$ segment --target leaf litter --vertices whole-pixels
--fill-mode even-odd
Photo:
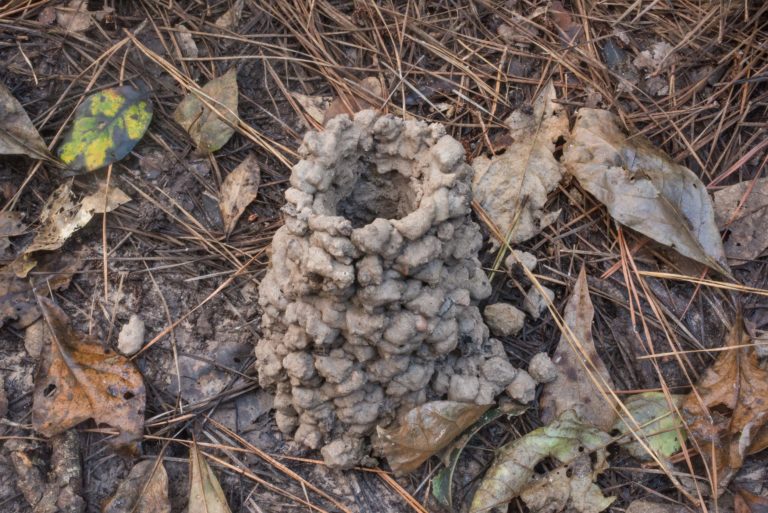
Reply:
[[[134,455],[137,451],[137,444],[143,434],[144,414],[146,395],[142,376],[137,367],[128,359],[105,348],[99,340],[92,336],[75,330],[64,312],[47,298],[39,297],[38,301],[44,318],[50,330],[48,344],[44,349],[35,379],[32,412],[32,424],[36,431],[47,437],[56,435],[76,426],[85,420],[92,419],[99,425],[107,425],[119,433],[109,441],[113,446]]]
[[[145,460],[135,463],[128,475],[119,485],[115,493],[102,506],[102,513],[171,513],[171,507],[168,495],[168,477],[162,460]]]
[[[193,443],[190,453],[190,480],[189,503],[187,510],[188,513],[231,513],[223,491],[217,478],[208,464],[205,458],[201,453],[197,444]]]
[[[25,155],[35,159],[46,159],[51,157],[47,146],[20,103],[4,84],[0,81],[0,154],[7,155]]]
[[[260,184],[260,168],[254,154],[249,154],[223,181],[219,194],[219,206],[224,226],[224,231],[228,235],[233,231],[237,222],[247,207],[257,196]]]
[[[634,439],[632,430],[628,424],[639,425],[640,429],[636,431],[652,450],[656,452],[660,459],[667,458],[679,451],[686,438],[682,420],[675,410],[670,408],[669,401],[664,393],[658,392],[646,392],[633,395],[624,402],[625,407],[631,415],[631,419],[628,423],[621,419],[617,420],[614,428],[627,437],[628,443],[624,447],[632,456],[642,461],[654,460],[644,447]],[[684,395],[670,395],[673,407],[679,407],[684,399]]]
[[[761,256],[768,247],[768,178],[762,178],[751,181],[745,181],[720,189],[714,193],[714,206],[716,223],[720,229],[729,232],[724,244],[725,253],[731,265],[742,265]]]

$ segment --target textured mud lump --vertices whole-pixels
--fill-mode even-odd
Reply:
[[[259,287],[263,336],[255,347],[260,384],[275,391],[276,422],[281,430],[311,448],[320,448],[327,463],[336,468],[352,467],[369,452],[369,436],[376,426],[389,427],[403,412],[428,400],[448,397],[473,403],[489,403],[515,378],[516,370],[509,364],[500,342],[490,337],[476,304],[489,296],[492,290],[476,256],[482,242],[480,229],[470,218],[472,168],[465,163],[463,147],[438,125],[398,119],[363,110],[352,119],[342,115],[331,121],[323,132],[308,132],[299,151],[302,160],[294,166],[283,212],[286,223],[274,235],[270,266]]]

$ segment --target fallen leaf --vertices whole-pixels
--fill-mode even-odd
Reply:
[[[56,7],[56,19],[58,24],[64,29],[69,32],[83,32],[89,29],[93,23],[93,19],[88,9],[88,0],[70,0],[66,7]]]
[[[473,180],[473,197],[494,221],[510,243],[515,244],[525,241],[536,235],[557,217],[547,216],[543,211],[549,193],[555,189],[562,176],[561,166],[554,154],[557,141],[568,133],[569,123],[567,114],[561,105],[555,103],[556,97],[554,85],[550,81],[533,102],[532,110],[521,109],[516,111],[506,120],[512,141],[503,154],[488,158],[484,156],[476,157],[472,163],[475,172]],[[499,246],[494,239],[493,245]]]
[[[130,197],[116,187],[110,186],[107,197],[106,183],[101,182],[95,192],[83,198],[79,204],[74,203],[74,195],[71,189],[72,185],[72,179],[64,183],[55,190],[48,199],[41,212],[40,219],[40,227],[30,245],[25,248],[24,253],[28,254],[38,251],[50,251],[60,248],[69,238],[72,234],[86,225],[95,214],[109,212],[129,201]]]
[[[290,94],[302,108],[308,117],[319,126],[322,126],[325,115],[334,97],[322,96],[310,96],[295,92],[291,92]],[[302,123],[309,129],[314,129],[317,127],[303,118]]]
[[[471,503],[470,513],[488,512],[493,508],[503,506],[519,495],[529,483],[535,472],[534,467],[546,458],[553,458],[563,464],[568,464],[580,457],[594,451],[598,461],[605,461],[605,447],[612,441],[612,437],[598,429],[582,423],[573,411],[567,411],[550,424],[532,431],[522,437],[507,444],[500,449],[493,463],[480,482]]]
[[[558,372],[555,380],[543,386],[540,405],[542,422],[549,423],[568,410],[574,410],[583,422],[604,430],[610,430],[616,419],[615,410],[602,395],[587,371],[586,367],[595,374],[594,379],[613,389],[613,382],[605,365],[596,352],[592,335],[592,325],[594,314],[594,308],[589,294],[585,268],[582,267],[563,315],[564,321],[580,344],[580,348],[574,348],[567,338],[562,335],[552,358]]]
[[[368,77],[361,80],[356,84],[350,87],[351,94],[345,94],[334,99],[330,104],[325,112],[323,120],[323,125],[327,125],[328,121],[341,114],[353,114],[360,111],[370,109],[379,109],[387,96],[385,87],[381,80],[375,77]]]
[[[200,453],[197,444],[194,444],[190,451],[190,486],[189,503],[187,513],[231,513],[222,489],[218,480],[205,459]]]
[[[181,25],[177,25],[176,28],[175,37],[179,47],[182,56],[186,58],[197,58],[199,55],[199,50],[190,31],[185,27]]]
[[[50,329],[50,337],[35,377],[32,413],[32,424],[36,431],[49,437],[65,431],[90,418],[98,424],[105,424],[118,431],[118,435],[110,440],[113,446],[135,453],[143,431],[145,400],[145,389],[141,373],[129,359],[105,349],[95,337],[74,330],[64,312],[47,298],[39,297],[38,301],[44,318]]]
[[[744,264],[761,256],[768,247],[768,195],[768,177],[751,181],[741,182],[714,192],[714,203],[715,219],[718,227],[723,231],[727,230],[729,234],[724,243],[725,254],[732,265]]]
[[[453,480],[457,465],[464,449],[479,431],[494,421],[504,416],[510,417],[522,415],[528,408],[521,405],[514,405],[506,408],[495,408],[486,412],[458,439],[452,445],[447,451],[447,461],[445,466],[432,480],[432,494],[439,503],[453,512]]]
[[[256,157],[250,153],[223,181],[219,195],[219,205],[226,235],[230,234],[247,206],[256,198],[260,183],[260,169]]]
[[[237,74],[236,69],[232,67],[227,73],[208,82],[202,89],[202,94],[192,91],[181,102],[173,113],[173,117],[188,133],[201,153],[208,153],[213,152],[221,148],[231,137],[234,133],[238,118],[238,88],[236,78]]]
[[[603,496],[601,489],[595,484],[596,477],[607,468],[604,451],[597,451],[597,460],[593,466],[589,455],[582,455],[567,465],[561,466],[538,477],[519,494],[531,513],[557,513],[564,511],[586,513],[598,513],[608,508],[615,498]]]
[[[726,346],[735,348],[723,351],[713,365],[708,368],[693,391],[683,401],[682,412],[690,434],[699,444],[702,457],[709,458],[714,451],[720,493],[741,467],[746,456],[764,448],[764,441],[760,434],[768,422],[768,371],[761,369],[753,346],[739,314],[728,337]]]
[[[738,486],[734,495],[734,513],[768,513],[768,498],[754,494]]]
[[[36,271],[30,275],[28,279],[18,277],[12,264],[0,269],[0,328],[8,321],[13,321],[12,326],[17,329],[25,329],[39,319],[41,314],[36,301],[36,295],[47,293],[51,290],[62,290],[68,287],[72,278],[82,265],[82,257],[73,251],[63,255],[49,254],[40,255],[33,263]]]
[[[4,84],[0,82],[0,154],[9,155],[25,155],[37,159],[43,159],[50,158],[50,154],[44,141],[35,127],[21,104]]]
[[[105,90],[92,94],[78,107],[72,124],[57,151],[58,156],[72,172],[88,172],[101,168],[124,158],[143,137],[152,119],[152,105],[146,92],[139,91],[131,86],[123,86]]]
[[[621,128],[617,117],[605,110],[583,108],[578,111],[570,142],[566,146],[564,157],[565,166],[578,180],[581,186],[606,205],[610,214],[615,220],[688,257],[725,274],[730,275],[719,233],[714,221],[714,211],[706,189],[698,177],[688,169],[674,162],[665,154],[651,145],[649,141],[641,136],[628,136]]]
[[[401,420],[398,426],[390,429],[377,428],[378,438],[377,444],[379,450],[386,458],[393,471],[397,474],[405,474],[416,469],[431,456],[447,446],[468,427],[478,420],[485,411],[489,409],[491,405],[480,405],[450,401],[432,401],[409,410]]]
[[[27,226],[22,220],[24,215],[20,212],[0,211],[0,256],[2,256],[5,251],[10,245],[10,237],[18,236],[26,232]]]
[[[557,27],[559,35],[563,44],[567,46],[573,45],[579,41],[582,33],[581,26],[573,21],[572,14],[565,9],[561,1],[557,0],[550,3],[550,15],[554,24]]]
[[[660,392],[646,392],[639,394],[633,395],[625,401],[624,405],[631,414],[634,421],[627,419],[629,422],[619,419],[613,427],[628,437],[631,441],[623,446],[631,455],[642,461],[650,461],[654,459],[633,436],[631,427],[636,425],[641,428],[636,431],[651,449],[655,451],[661,458],[667,458],[679,451],[685,439],[685,432],[682,421],[677,413],[671,409],[666,396]],[[671,395],[673,404],[679,407],[684,399],[684,395]]]
[[[635,500],[626,508],[626,513],[693,513],[693,511],[683,505],[677,504],[662,503],[645,500]]]
[[[170,513],[171,508],[168,496],[168,477],[162,461],[145,460],[137,463],[133,466],[129,474],[110,498],[106,500],[102,508],[102,513]]]
[[[233,32],[236,28],[241,18],[244,5],[244,0],[235,0],[230,8],[214,22],[215,27]]]

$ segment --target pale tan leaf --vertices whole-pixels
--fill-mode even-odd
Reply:
[[[21,105],[4,84],[0,82],[0,154],[11,155],[25,155],[37,159],[44,159],[50,156],[47,146]]]
[[[176,28],[175,37],[180,49],[182,56],[186,58],[197,58],[199,55],[199,50],[190,31],[185,27],[181,25],[177,25]]]
[[[481,417],[491,405],[480,405],[450,401],[432,401],[414,408],[399,421],[399,426],[389,429],[378,428],[378,449],[386,458],[392,470],[399,474],[407,473],[416,469],[431,456],[447,446],[468,427]]]
[[[260,169],[256,157],[250,153],[223,181],[219,195],[219,206],[226,234],[230,234],[247,206],[256,198],[260,183]]]
[[[325,125],[332,119],[341,114],[353,114],[363,110],[380,108],[386,97],[386,93],[385,86],[379,78],[375,77],[367,77],[350,87],[350,94],[334,99],[330,104],[325,112],[323,123]]]
[[[761,256],[768,247],[768,193],[768,177],[752,181],[741,182],[714,192],[714,206],[716,223],[721,230],[727,230],[730,234],[724,243],[725,253],[732,265],[744,264]]]
[[[608,387],[613,387],[613,382],[605,365],[596,352],[591,330],[594,314],[594,310],[589,294],[585,269],[582,267],[563,315],[565,324],[569,327],[581,346],[580,351],[573,347],[566,337],[562,335],[552,359],[558,370],[558,376],[554,381],[544,385],[541,396],[541,418],[544,423],[550,422],[568,410],[574,410],[584,422],[604,430],[609,430],[614,424],[616,417],[614,409],[605,400],[584,366],[595,372],[594,379],[601,381]],[[589,361],[585,362],[584,356],[588,357]]]
[[[295,92],[290,92],[291,95],[302,108],[309,117],[319,125],[322,125],[327,110],[333,99],[332,97],[322,96],[310,96]],[[309,129],[313,129],[316,127],[302,118],[302,123]]]
[[[230,8],[214,22],[215,26],[221,29],[232,31],[236,29],[241,18],[244,5],[244,0],[234,0]]]
[[[200,452],[198,447],[195,443],[190,450],[190,484],[189,503],[187,513],[231,513],[222,489],[218,480],[204,457]]]
[[[107,499],[102,508],[102,513],[170,513],[171,509],[168,493],[168,477],[162,461],[145,460],[137,463],[133,466],[128,476],[120,484],[114,495]]]
[[[567,135],[569,126],[567,114],[562,106],[555,102],[557,98],[554,86],[550,81],[534,101],[532,111],[521,109],[514,112],[507,120],[511,142],[503,154],[489,158],[480,155],[472,163],[475,173],[473,179],[473,196],[512,244],[520,243],[536,235],[555,219],[543,211],[549,193],[555,189],[562,176],[561,166],[554,154],[557,141]]]
[[[225,74],[210,81],[202,88],[201,93],[194,91],[190,92],[177,107],[173,114],[173,119],[186,130],[196,145],[199,151],[203,153],[213,152],[221,148],[234,134],[238,118],[238,90],[236,69],[232,68]]]
[[[714,220],[714,210],[705,186],[693,172],[671,160],[669,156],[651,145],[647,139],[638,135],[631,136],[622,130],[618,118],[606,110],[582,108],[578,113],[570,140],[565,149],[564,160],[567,170],[578,179],[581,186],[603,203],[616,221],[662,244],[670,247],[679,253],[725,274],[730,274],[719,232]]]
[[[56,15],[57,23],[65,30],[71,32],[83,32],[89,29],[93,23],[93,19],[91,14],[88,10],[88,0],[70,0],[68,4],[64,7],[56,7]]]

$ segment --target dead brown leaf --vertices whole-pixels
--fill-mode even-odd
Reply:
[[[709,196],[703,184],[693,172],[671,160],[669,156],[651,145],[649,141],[641,136],[630,136],[624,132],[616,116],[606,110],[582,108],[579,112],[564,154],[565,167],[577,178],[581,186],[603,203],[616,221],[639,232],[687,257],[710,267],[726,275],[730,274],[719,232],[714,220],[714,210]]]
[[[39,297],[38,301],[44,318],[50,329],[48,345],[45,349],[35,378],[32,415],[32,422],[35,429],[45,436],[52,436],[67,430],[88,419],[93,419],[99,424],[106,424],[119,432],[112,440],[112,445],[130,452],[137,450],[136,443],[142,436],[144,419],[145,389],[141,373],[130,360],[105,348],[95,337],[74,330],[64,312],[47,298]]]
[[[234,0],[230,8],[214,22],[215,26],[221,29],[231,31],[235,30],[241,18],[244,5],[244,0]]]
[[[447,401],[433,401],[414,408],[406,414],[397,427],[388,429],[378,428],[378,448],[385,457],[393,471],[398,474],[408,473],[416,469],[430,457],[447,446],[468,427],[481,417],[490,406]]]
[[[566,10],[561,1],[557,0],[550,3],[550,15],[554,24],[557,29],[563,45],[568,46],[575,44],[581,39],[582,29],[580,25],[574,22],[572,14]]]
[[[168,493],[168,477],[162,461],[143,460],[135,464],[126,478],[118,487],[114,495],[107,499],[102,508],[102,513],[170,513],[171,509]]]
[[[4,84],[0,81],[0,154],[9,155],[25,155],[37,159],[45,159],[50,158],[50,154],[44,141],[30,119],[23,107]]]
[[[732,265],[744,264],[761,256],[768,246],[768,177],[751,181],[741,182],[722,189],[714,193],[714,206],[716,223],[720,229],[729,231],[729,235],[724,243],[725,253]]]
[[[323,121],[323,125],[327,125],[328,121],[341,114],[353,114],[360,111],[368,109],[379,109],[387,95],[385,87],[381,80],[375,77],[368,77],[361,80],[356,84],[350,87],[351,94],[338,97],[332,101],[325,112]]]
[[[92,15],[88,10],[88,0],[70,0],[66,7],[56,7],[56,15],[57,23],[65,30],[71,32],[84,32],[90,28],[93,23]]]
[[[738,486],[734,495],[734,513],[768,513],[768,498],[754,494]]]
[[[613,388],[613,382],[604,363],[598,355],[595,348],[591,330],[594,314],[594,309],[589,294],[585,270],[583,266],[564,311],[564,321],[581,344],[581,352],[574,348],[565,336],[561,337],[552,359],[558,370],[558,377],[552,382],[544,385],[541,397],[541,418],[544,423],[549,423],[569,409],[573,409],[585,423],[606,431],[610,430],[616,420],[615,410],[605,400],[585,369],[585,366],[597,374],[593,378]],[[590,360],[585,362],[584,355]]]
[[[768,372],[760,368],[756,353],[739,314],[728,337],[726,346],[735,348],[721,352],[719,358],[705,373],[693,391],[684,399],[682,412],[690,434],[700,445],[702,457],[709,459],[714,450],[720,493],[742,465],[745,457],[760,448],[756,445],[762,438],[758,433],[768,425]],[[733,347],[742,345],[746,347]]]
[[[219,206],[226,234],[229,235],[235,227],[238,220],[248,205],[256,198],[260,183],[260,169],[256,157],[250,153],[223,181],[219,194]]]
[[[190,450],[190,487],[188,513],[231,513],[223,491],[218,480],[204,457],[200,452],[196,442]]]
[[[596,451],[596,461],[594,469],[589,455],[580,456],[570,463],[552,470],[537,478],[520,493],[520,497],[525,503],[531,513],[558,513],[562,511],[585,513],[598,513],[606,509],[616,499],[612,497],[605,497],[600,488],[595,482],[598,475],[608,468],[604,451]]]
[[[310,96],[295,92],[291,92],[290,94],[303,110],[310,120],[303,118],[302,122],[307,129],[314,129],[317,127],[311,123],[313,122],[318,126],[322,126],[325,114],[334,99],[328,96]]]
[[[23,217],[22,213],[18,212],[2,211],[0,214],[0,258],[3,254],[10,246],[10,237],[14,237],[22,234],[26,231],[27,225],[22,221]]]

